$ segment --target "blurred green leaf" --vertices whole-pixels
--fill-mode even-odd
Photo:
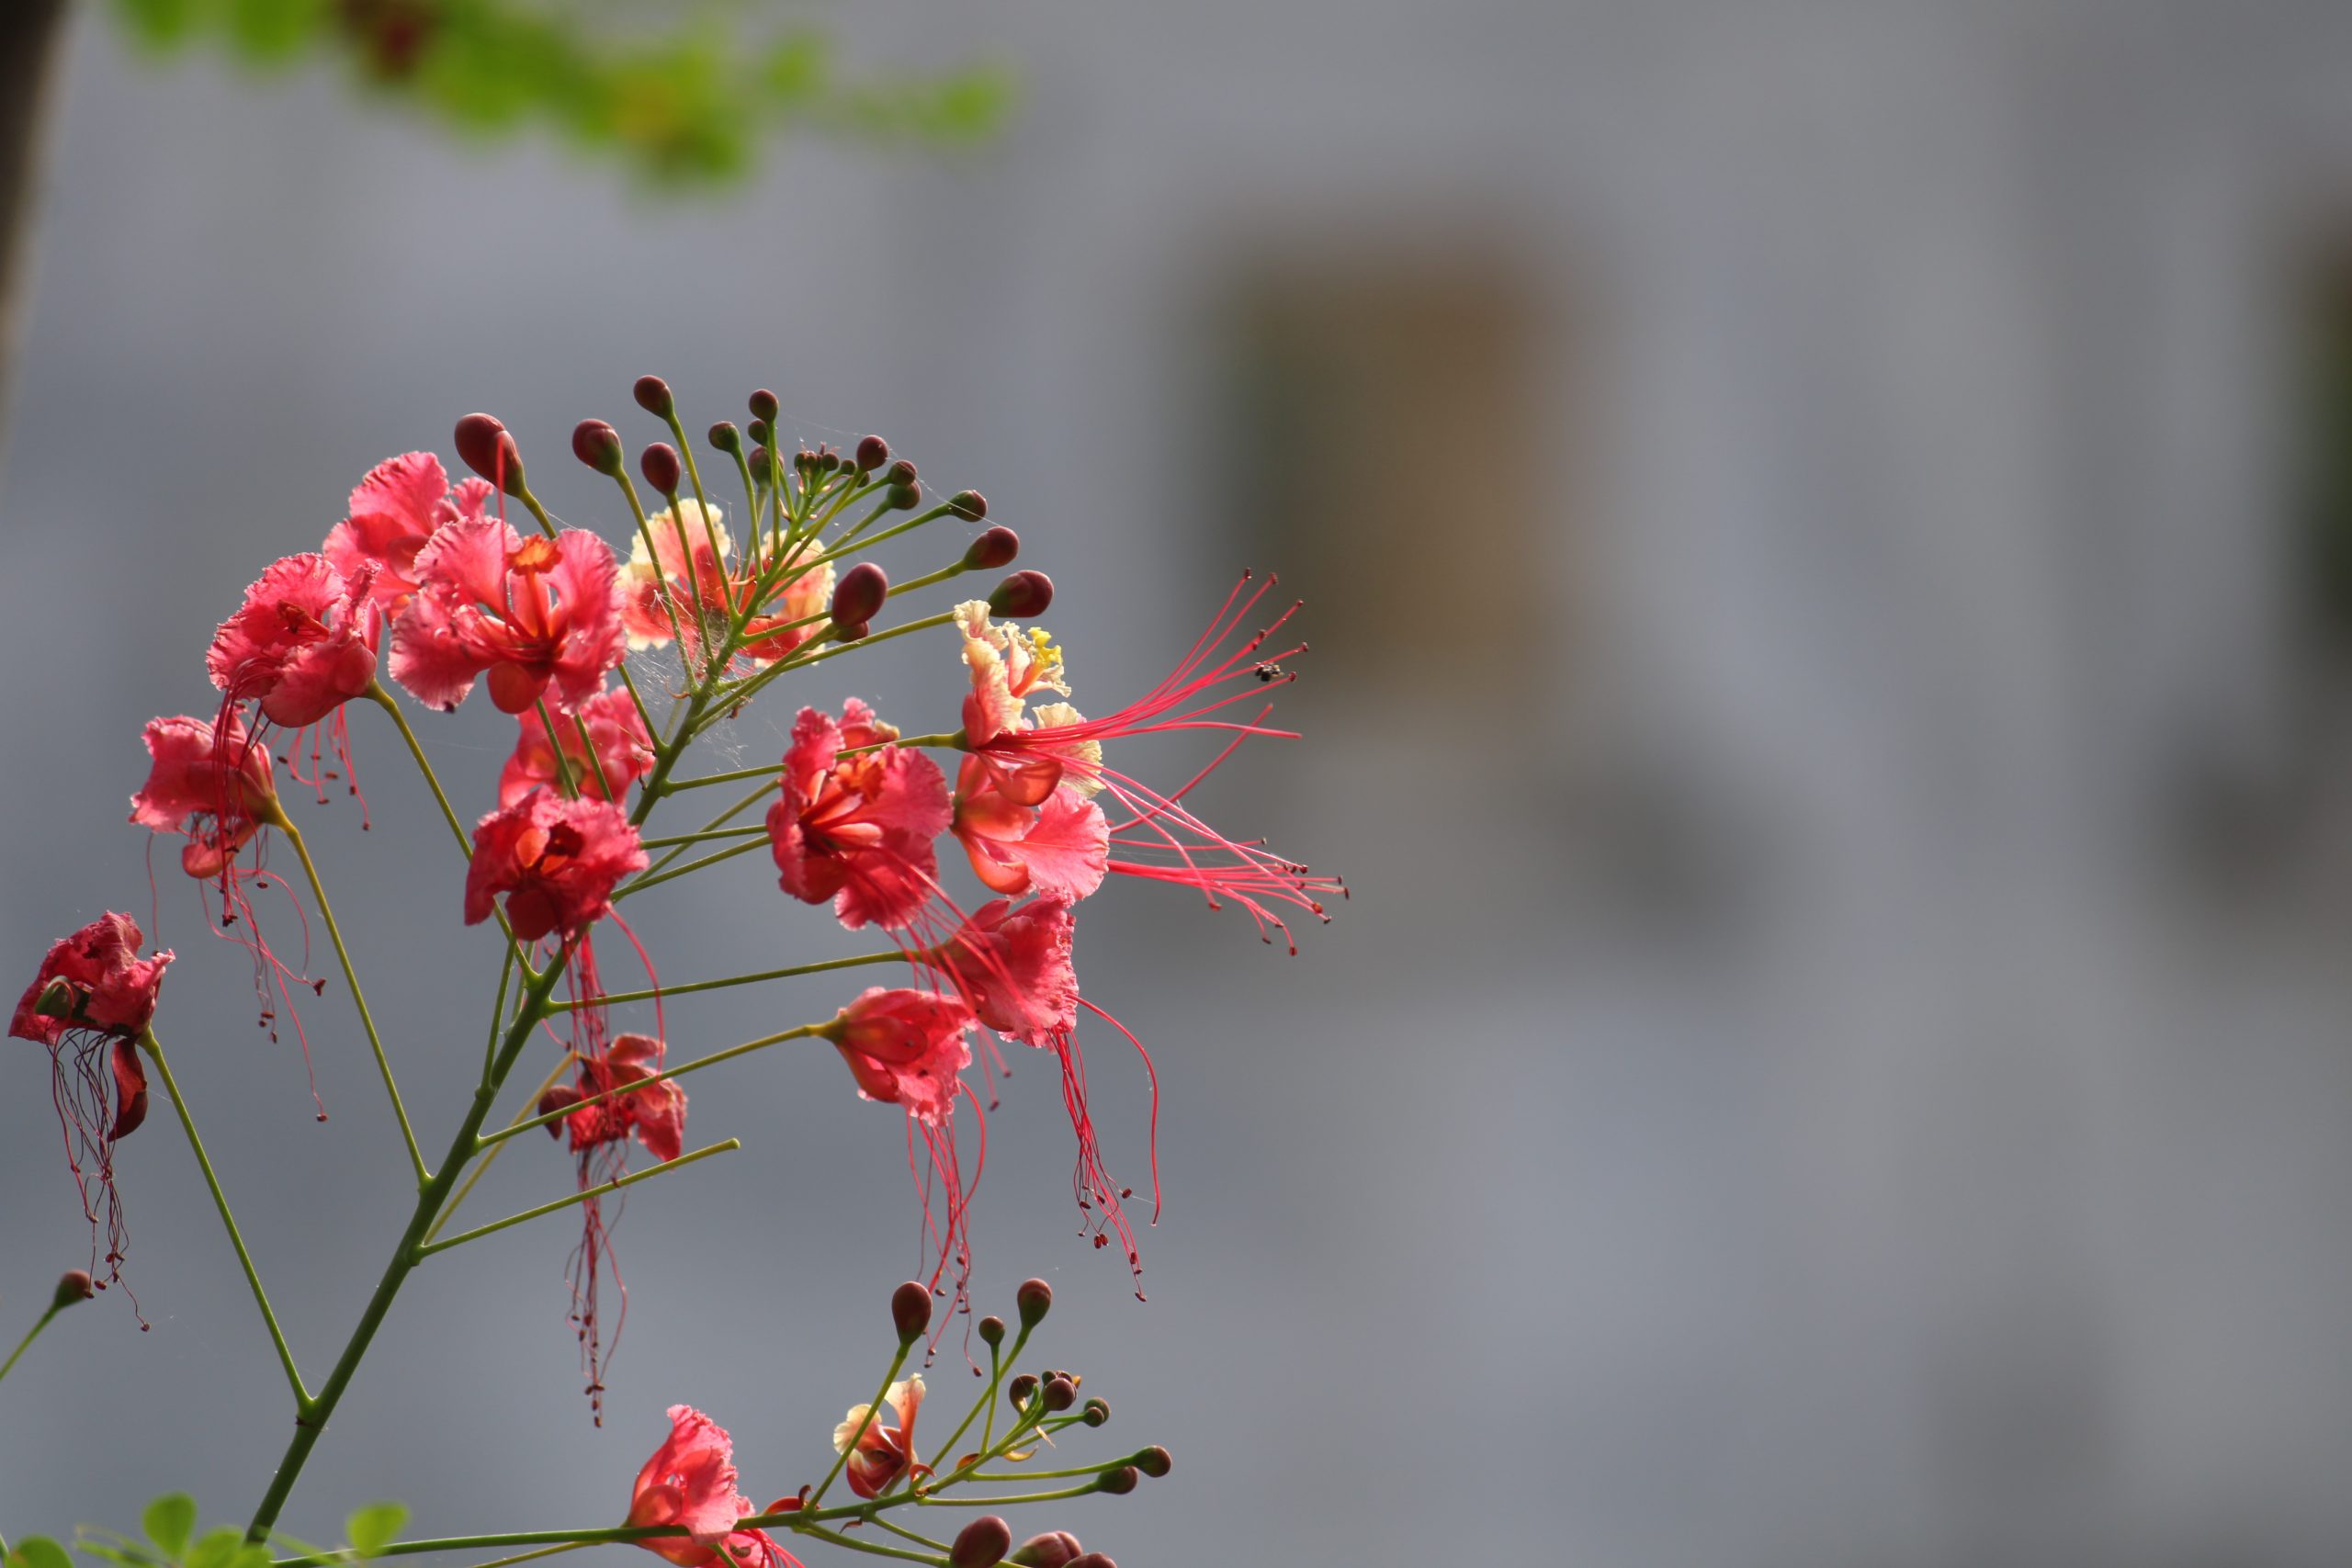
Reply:
[[[142,1529],[147,1538],[168,1558],[177,1558],[186,1549],[197,1520],[197,1504],[187,1495],[174,1493],[157,1497],[147,1506],[142,1516]]]
[[[381,1501],[368,1505],[353,1512],[345,1522],[347,1542],[363,1557],[375,1557],[394,1540],[409,1514],[409,1508],[398,1502]]]
[[[232,1527],[220,1527],[205,1533],[188,1552],[186,1559],[186,1568],[231,1568],[244,1542],[242,1532]]]
[[[35,1536],[26,1538],[16,1544],[6,1559],[7,1568],[74,1568],[71,1557],[64,1548],[53,1540],[44,1537]]]

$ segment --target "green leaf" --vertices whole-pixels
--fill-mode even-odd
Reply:
[[[6,1559],[7,1568],[73,1568],[72,1559],[64,1548],[50,1538],[35,1536],[18,1541]]]
[[[350,1515],[345,1521],[346,1540],[361,1557],[375,1557],[393,1540],[409,1514],[408,1507],[397,1502],[382,1501],[365,1506]]]
[[[186,1568],[229,1568],[243,1541],[243,1533],[232,1527],[220,1527],[204,1534],[189,1551],[186,1559]]]
[[[76,1540],[76,1547],[84,1554],[123,1565],[127,1568],[155,1568],[160,1560],[135,1548],[119,1547],[108,1543],[93,1540],[85,1537]]]
[[[173,1493],[157,1497],[147,1506],[142,1516],[142,1529],[148,1539],[168,1558],[178,1558],[185,1550],[194,1529],[198,1510],[196,1502],[186,1494]]]

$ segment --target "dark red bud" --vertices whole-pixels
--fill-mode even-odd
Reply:
[[[837,624],[847,625],[869,621],[884,604],[888,592],[888,581],[885,570],[874,562],[859,562],[842,575],[838,581],[831,601],[831,615]]]
[[[489,414],[478,412],[465,416],[456,425],[455,445],[461,460],[480,475],[496,484],[503,482],[507,494],[520,494],[524,487],[523,467],[516,446],[501,421]]]
[[[1091,1427],[1099,1427],[1106,1423],[1110,1416],[1110,1407],[1105,1400],[1099,1397],[1091,1397],[1086,1403],[1082,1411],[1083,1423]]]
[[[537,1105],[537,1114],[548,1115],[568,1110],[584,1098],[582,1091],[574,1085],[558,1084],[549,1088],[541,1097]],[[564,1122],[558,1120],[546,1124],[550,1136],[560,1137],[565,1130]]]
[[[986,498],[978,491],[967,489],[957,492],[947,502],[955,514],[967,521],[978,521],[986,516],[988,509]]]
[[[887,508],[890,510],[912,510],[920,502],[922,493],[920,485],[915,483],[903,484],[892,484],[887,490],[885,499]]]
[[[854,463],[861,472],[871,472],[881,468],[889,461],[889,448],[888,443],[878,435],[869,434],[860,440],[855,449]]]
[[[1049,1531],[1031,1538],[1007,1556],[1006,1561],[1023,1568],[1066,1568],[1080,1558],[1082,1548],[1077,1538],[1065,1531]]]
[[[892,463],[883,476],[884,482],[896,485],[915,486],[918,478],[916,466],[910,461],[901,458]]]
[[[1097,1484],[1099,1491],[1116,1495],[1121,1495],[1133,1492],[1139,1483],[1139,1475],[1136,1467],[1130,1465],[1118,1467],[1102,1474]]]
[[[1147,1475],[1156,1478],[1165,1477],[1172,1469],[1172,1457],[1167,1449],[1161,1446],[1154,1445],[1140,1451],[1134,1458],[1134,1466]]]
[[[615,477],[622,471],[623,446],[616,428],[602,420],[590,419],[580,422],[572,433],[571,446],[575,457],[584,465],[600,473]]]
[[[933,1303],[929,1290],[919,1282],[908,1281],[895,1290],[889,1302],[893,1321],[902,1346],[910,1345],[923,1335],[930,1325]]]
[[[992,570],[1008,565],[1018,557],[1020,539],[1014,530],[995,525],[975,537],[964,556],[962,564],[967,569]]]
[[[950,1568],[989,1568],[1003,1561],[1012,1542],[1009,1524],[1000,1517],[984,1516],[974,1520],[956,1535],[949,1553]]]
[[[772,423],[779,417],[780,404],[777,396],[773,390],[763,389],[752,393],[748,400],[749,411],[758,419]]]
[[[864,639],[871,633],[870,621],[859,621],[852,623],[835,623],[831,629],[832,637],[836,642],[848,643]]]
[[[1054,596],[1054,584],[1048,576],[1034,570],[1025,570],[1004,578],[988,598],[988,604],[992,615],[1027,620],[1042,614],[1051,605]]]
[[[1067,1377],[1055,1375],[1045,1385],[1045,1404],[1049,1411],[1057,1412],[1068,1410],[1076,1401],[1076,1385]]]
[[[666,420],[674,412],[674,401],[669,385],[659,376],[648,375],[638,378],[633,389],[634,398],[639,406],[650,413]]]
[[[640,471],[648,483],[656,491],[666,497],[674,495],[678,488],[682,473],[681,459],[675,448],[666,443],[656,442],[647,446],[640,455]]]
[[[1114,1561],[1107,1555],[1100,1552],[1087,1552],[1069,1561],[1065,1568],[1117,1568]]]
[[[753,418],[747,426],[747,433],[755,443],[763,445],[771,443],[773,436],[773,427],[767,420]]]
[[[1017,1409],[1026,1407],[1038,1388],[1038,1380],[1035,1375],[1025,1373],[1015,1376],[1008,1385],[1008,1396],[1012,1404]]]
[[[732,454],[741,449],[741,434],[731,422],[721,421],[713,424],[709,429],[707,438],[710,446],[720,451]]]
[[[765,446],[755,446],[748,456],[747,465],[756,483],[769,483],[771,464],[770,453]]]
[[[991,1314],[981,1319],[978,1325],[978,1333],[984,1342],[992,1347],[1000,1345],[1005,1337],[1006,1325],[1001,1318]]]
[[[77,1269],[66,1272],[60,1279],[54,1291],[51,1311],[54,1312],[91,1298],[96,1292],[92,1277],[87,1271]]]
[[[1033,1278],[1023,1282],[1016,1290],[1016,1303],[1021,1323],[1024,1328],[1033,1328],[1047,1315],[1053,1303],[1053,1292],[1050,1286],[1041,1279]]]

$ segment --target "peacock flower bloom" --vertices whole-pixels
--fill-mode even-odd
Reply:
[[[673,1526],[690,1533],[647,1538],[633,1543],[684,1568],[715,1568],[729,1563],[743,1565],[795,1561],[761,1530],[736,1530],[736,1520],[755,1512],[751,1499],[740,1492],[729,1435],[700,1411],[681,1404],[668,1408],[673,1431],[639,1471],[625,1527]]]
[[[107,1244],[104,1260],[109,1280],[118,1279],[126,1234],[112,1167],[114,1145],[142,1124],[149,1090],[137,1040],[152,1021],[164,971],[175,957],[167,949],[141,959],[143,933],[130,915],[109,912],[52,944],[12,1016],[10,1034],[48,1047],[52,1060],[52,1097],[64,1139],[69,1168],[93,1230],[91,1273],[98,1272],[97,1229],[104,1224]]]
[[[621,574],[623,613],[631,649],[668,645],[683,633],[689,659],[698,658],[708,637],[725,636],[729,619],[743,609],[780,563],[763,547],[740,562],[721,510],[681,498],[674,512],[667,507],[648,517],[646,530],[632,541],[629,558]],[[797,649],[817,626],[797,626],[826,610],[835,582],[831,563],[822,562],[764,590],[759,612],[747,618],[741,653],[757,663],[774,662]]]
[[[158,717],[146,725],[142,739],[153,761],[146,784],[131,798],[130,822],[155,830],[179,833],[187,840],[181,852],[182,867],[189,876],[203,879],[227,874],[241,849],[266,825],[279,818],[271,753],[232,711],[216,723],[187,716]]]
[[[1010,899],[997,899],[978,908],[953,937],[926,954],[927,962],[944,974],[979,1022],[1009,1040],[1042,1047],[1075,1030],[1078,1021],[1079,987],[1072,960],[1074,919],[1069,901],[1042,897],[1016,908]]]
[[[897,748],[898,729],[876,719],[864,702],[849,698],[840,721],[812,707],[800,710],[783,763],[780,795],[765,818],[782,890],[811,905],[830,900],[844,927],[902,926],[912,920],[936,892],[934,838],[947,828],[952,817],[944,776],[928,756]]]
[[[922,989],[871,987],[842,1010],[827,1030],[865,1099],[904,1106],[916,1119],[936,1127],[947,1122],[962,1087],[960,1074],[972,1061],[966,1035],[974,1020],[970,1009],[957,997]]]
[[[432,453],[411,452],[379,464],[349,495],[349,515],[329,531],[322,549],[327,560],[347,578],[356,578],[364,566],[377,569],[368,592],[371,602],[384,619],[396,617],[420,586],[415,561],[435,532],[446,523],[481,519],[495,488],[484,479],[469,477],[450,487],[441,463]],[[376,637],[372,626],[367,634],[372,644]]]
[[[551,1137],[570,1134],[570,1149],[575,1154],[633,1136],[660,1162],[676,1159],[682,1152],[687,1096],[673,1079],[655,1079],[665,1057],[665,1042],[631,1032],[616,1037],[603,1057],[582,1058],[575,1084],[552,1087],[537,1104],[540,1114],[556,1111],[616,1089],[610,1097],[573,1110],[563,1120],[547,1124]]]
[[[993,892],[1012,897],[1033,892],[1073,902],[1095,892],[1106,874],[1110,837],[1107,819],[1099,805],[1068,783],[1058,784],[1041,804],[1024,804],[1006,793],[1002,777],[979,756],[967,756],[959,765],[951,829],[964,847],[975,874]]]
[[[653,743],[634,701],[623,688],[607,688],[582,704],[571,719],[558,720],[554,743],[536,705],[517,715],[519,732],[515,749],[502,770],[499,786],[500,806],[512,806],[536,787],[557,785],[560,776],[556,760],[559,746],[573,788],[587,799],[616,799],[653,767]],[[594,746],[593,757],[579,730],[583,723]]]
[[[598,799],[564,800],[543,789],[485,816],[477,826],[465,890],[464,920],[469,926],[490,918],[498,896],[504,893],[506,916],[518,940],[535,942],[554,932],[568,941],[609,912],[612,890],[623,879],[649,863],[636,830],[619,807]]]
[[[921,1470],[913,1444],[914,1426],[926,1391],[921,1375],[891,1383],[881,1401],[892,1417],[887,1423],[877,1415],[868,1423],[872,1406],[863,1404],[851,1407],[832,1436],[835,1452],[848,1454],[843,1472],[854,1493],[869,1500],[879,1495],[910,1469]]]
[[[231,704],[256,699],[264,719],[298,730],[321,721],[348,700],[366,693],[374,676],[378,656],[367,639],[364,610],[378,568],[364,560],[348,578],[320,553],[302,553],[281,558],[247,589],[242,606],[219,627],[206,656],[210,679]]]
[[[993,623],[985,601],[967,601],[953,611],[963,636],[962,658],[970,674],[971,689],[962,705],[967,747],[984,761],[998,792],[1013,803],[1035,807],[1050,796],[1068,773],[1073,786],[1085,795],[1099,790],[1100,743],[1079,738],[1065,756],[1037,733],[1080,721],[1077,711],[1066,703],[1041,704],[1034,713],[1027,711],[1027,700],[1041,690],[1069,695],[1063,651],[1044,628]],[[1034,739],[989,750],[1000,739],[1025,734]]]
[[[525,541],[506,523],[487,517],[446,524],[415,557],[419,589],[394,626],[390,671],[395,678],[428,705],[454,711],[485,672],[492,702],[503,712],[518,713],[546,697],[559,710],[571,713],[604,688],[605,675],[624,658],[626,640],[612,549],[594,535],[577,528]]]

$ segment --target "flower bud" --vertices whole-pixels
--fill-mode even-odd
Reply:
[[[907,1281],[895,1290],[889,1302],[893,1321],[902,1346],[910,1345],[923,1335],[930,1325],[933,1305],[930,1291],[919,1282]]]
[[[53,1313],[90,1298],[95,1294],[95,1285],[92,1277],[87,1271],[77,1269],[67,1271],[61,1277],[54,1291],[50,1310]]]
[[[974,538],[965,554],[962,563],[965,568],[975,570],[991,570],[1008,565],[1018,557],[1019,538],[1013,530],[998,525],[989,528]]]
[[[1009,1382],[1007,1391],[1010,1402],[1017,1409],[1025,1408],[1035,1393],[1038,1386],[1038,1380],[1035,1375],[1023,1373],[1016,1376]]]
[[[1098,1490],[1114,1495],[1123,1495],[1134,1491],[1139,1483],[1139,1476],[1136,1468],[1131,1465],[1124,1465],[1103,1473],[1097,1483]]]
[[[1024,1328],[1032,1329],[1046,1318],[1052,1305],[1053,1293],[1050,1286],[1041,1279],[1033,1278],[1020,1284],[1016,1292],[1016,1303],[1021,1323]]]
[[[503,485],[508,494],[520,494],[524,487],[523,465],[515,444],[501,421],[487,413],[476,412],[463,417],[455,427],[455,445],[460,459],[483,478]]]
[[[1145,1474],[1154,1478],[1165,1477],[1172,1469],[1172,1457],[1165,1447],[1155,1445],[1143,1450],[1134,1456],[1134,1466]]]
[[[753,418],[747,426],[747,432],[755,443],[765,445],[771,443],[773,436],[773,426],[767,420]]]
[[[1057,1374],[1045,1383],[1045,1404],[1049,1411],[1057,1412],[1069,1409],[1076,1401],[1076,1386],[1069,1378]]]
[[[725,453],[735,454],[741,450],[741,433],[731,422],[720,421],[709,427],[707,437],[709,445],[716,449]]]
[[[889,461],[889,446],[880,435],[869,434],[860,440],[855,449],[854,463],[861,472],[871,472],[881,468]]]
[[[986,601],[992,615],[1017,619],[1028,619],[1042,614],[1050,606],[1054,596],[1054,586],[1050,578],[1040,571],[1025,570],[1004,578]]]
[[[768,448],[763,446],[755,446],[749,454],[747,466],[755,482],[764,484],[769,482],[771,463]]]
[[[1001,1517],[990,1515],[975,1519],[956,1535],[949,1553],[950,1568],[989,1568],[1003,1560],[1012,1543],[1010,1527]]]
[[[678,488],[682,472],[680,457],[675,448],[666,443],[657,442],[645,447],[640,456],[640,470],[648,484],[665,497],[674,495]]]
[[[876,564],[868,561],[858,563],[841,575],[831,600],[831,615],[834,622],[842,625],[867,622],[882,606],[888,593],[888,581],[886,572]]]
[[[757,418],[772,424],[779,416],[780,405],[777,396],[773,390],[763,389],[752,392],[748,399],[749,411]]]
[[[617,430],[603,420],[590,419],[580,422],[575,427],[571,440],[572,451],[579,461],[595,471],[616,477],[622,471],[623,447]]]
[[[987,498],[976,490],[967,489],[955,493],[948,503],[955,514],[966,521],[978,521],[986,516],[988,509]]]
[[[859,621],[852,623],[834,623],[831,628],[831,636],[836,642],[848,643],[865,639],[870,633],[870,621]]]
[[[883,478],[885,483],[910,487],[917,485],[917,467],[910,460],[901,458],[890,464]]]
[[[991,1314],[982,1318],[978,1325],[978,1332],[982,1340],[991,1347],[999,1346],[1004,1338],[1006,1325],[1001,1317]]]
[[[1085,1425],[1091,1427],[1099,1427],[1106,1423],[1110,1416],[1110,1407],[1106,1400],[1100,1397],[1091,1397],[1082,1408],[1082,1418]]]
[[[1117,1568],[1114,1561],[1105,1554],[1099,1552],[1088,1552],[1070,1560],[1065,1568]]]
[[[1050,1531],[1035,1536],[1009,1553],[1005,1561],[1023,1568],[1066,1568],[1080,1557],[1083,1548],[1075,1537],[1065,1531]]]
[[[586,1097],[576,1085],[559,1083],[550,1087],[540,1098],[537,1106],[537,1114],[549,1115],[569,1110]],[[565,1130],[565,1122],[560,1119],[546,1123],[546,1129],[552,1137],[561,1137]]]
[[[639,405],[649,412],[666,420],[674,412],[674,402],[671,389],[665,380],[658,376],[648,375],[639,378],[634,385],[633,395]]]
[[[887,508],[890,510],[912,510],[920,502],[922,492],[919,483],[893,484],[887,489],[885,498]]]

